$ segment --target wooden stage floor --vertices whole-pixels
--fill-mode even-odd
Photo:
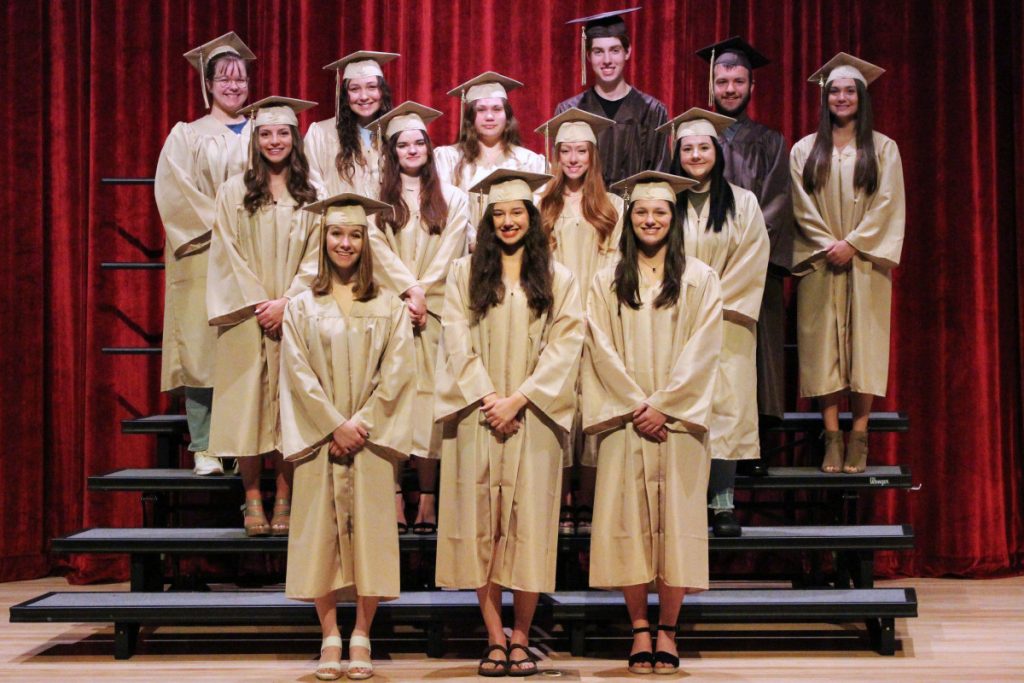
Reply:
[[[1024,681],[1024,577],[984,581],[936,580],[932,579],[879,582],[878,587],[916,587],[920,617],[896,622],[901,649],[894,657],[882,657],[852,641],[843,627],[793,627],[707,626],[694,629],[679,638],[684,661],[677,676],[634,676],[627,674],[624,661],[628,646],[625,640],[608,643],[608,659],[576,658],[541,646],[535,649],[547,674],[532,680],[591,681],[639,680],[736,681]],[[0,681],[150,681],[173,680],[191,683],[210,681],[278,682],[311,681],[319,639],[313,631],[275,628],[167,628],[145,633],[141,653],[124,662],[112,658],[112,629],[111,625],[69,624],[9,624],[9,606],[51,590],[69,590],[63,578],[44,579],[0,584],[0,597],[4,610],[0,631]],[[376,681],[439,681],[482,680],[475,676],[476,656],[484,642],[477,640],[455,643],[460,651],[443,659],[428,659],[416,645],[394,641],[375,642]],[[127,590],[126,584],[79,587],[79,590]]]

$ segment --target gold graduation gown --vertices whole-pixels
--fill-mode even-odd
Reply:
[[[380,178],[380,155],[376,147],[361,142],[362,157],[366,164],[355,164],[352,179],[345,179],[340,176],[335,161],[340,149],[340,144],[334,117],[313,123],[309,127],[303,139],[304,150],[310,167],[311,180],[317,184],[330,196],[344,192],[353,192],[374,198],[379,194]]]
[[[641,284],[642,309],[636,310],[620,304],[612,288],[614,268],[603,269],[595,278],[588,299],[588,331],[583,368],[583,417],[586,433],[598,435],[598,462],[590,562],[590,584],[602,588],[647,584],[659,577],[669,586],[706,589],[709,582],[706,495],[710,463],[708,435],[722,334],[722,305],[718,279],[712,269],[695,258],[687,258],[678,303],[671,308],[652,308],[661,286]],[[667,415],[668,439],[660,444],[642,437],[633,427],[632,412],[644,402]]]
[[[441,490],[435,583],[440,587],[476,589],[490,582],[512,589],[533,592],[554,590],[557,553],[557,534],[563,457],[576,408],[576,382],[584,334],[584,322],[576,282],[566,268],[553,262],[553,307],[545,316],[534,316],[519,285],[508,288],[502,303],[490,309],[483,319],[473,324],[468,306],[470,257],[464,257],[453,264],[447,282],[436,377],[435,417],[442,422]],[[505,397],[519,390],[528,400],[519,432],[508,438],[499,437],[487,424],[480,409],[480,399],[493,392]]]
[[[619,243],[622,231],[624,206],[622,198],[612,193],[606,193],[619,216],[612,233],[604,243],[600,243],[597,231],[566,202],[552,230],[553,247],[552,252],[553,259],[567,267],[573,274],[580,289],[582,308],[586,310],[588,294],[594,275],[605,267],[615,264],[619,257]],[[593,438],[584,438],[579,411],[573,427],[573,453],[584,466],[596,467],[596,447]],[[539,207],[539,200],[535,203]]]
[[[359,596],[398,597],[400,588],[400,561],[393,491],[393,463],[410,452],[414,395],[409,389],[413,381],[413,352],[411,325],[403,302],[383,290],[372,301],[356,301],[346,316],[331,295],[318,296],[308,289],[289,302],[284,319],[281,349],[281,426],[284,458],[295,461],[286,585],[287,597],[310,600],[343,589],[342,600]],[[328,455],[333,431],[351,417],[358,420],[370,433],[365,446],[352,456],[335,459]]]
[[[810,195],[802,187],[802,172],[816,135],[805,136],[791,151],[791,165],[794,212],[797,223],[794,244],[793,272],[798,278],[797,328],[801,396],[809,398],[846,390],[884,397],[887,386],[893,269],[899,265],[905,230],[905,197],[901,159],[896,142],[877,132],[873,133],[878,165],[878,189],[871,196],[853,187],[857,148],[853,142],[841,151],[833,147],[829,179],[821,189]],[[824,251],[836,240],[845,240],[857,250],[849,269],[838,272],[827,266]]]
[[[415,390],[418,410],[413,417],[414,424],[412,455],[435,458],[439,456],[440,429],[435,427],[433,416],[434,375],[440,333],[445,284],[451,263],[465,252],[468,221],[468,199],[466,194],[453,186],[442,184],[442,192],[449,211],[441,234],[431,235],[420,221],[420,212],[416,200],[410,201],[410,218],[406,226],[397,233],[390,228],[370,227],[370,240],[375,261],[375,277],[383,286],[398,295],[418,284],[425,292],[428,312],[426,326],[414,335],[416,377]]]
[[[469,228],[467,238],[469,246],[476,242],[476,232],[480,221],[486,209],[486,195],[478,193],[470,193],[469,189],[485,178],[489,174],[498,169],[510,169],[538,173],[546,173],[547,167],[545,157],[521,146],[514,146],[511,153],[503,158],[500,163],[492,166],[481,163],[463,165],[460,175],[456,176],[456,169],[461,158],[461,153],[456,145],[440,146],[434,150],[435,166],[442,181],[451,184],[469,194]]]
[[[686,253],[711,266],[719,276],[724,317],[722,349],[715,389],[715,396],[710,433],[711,458],[725,460],[757,459],[760,455],[758,427],[756,353],[756,328],[769,260],[770,244],[764,220],[756,196],[751,192],[730,183],[735,198],[735,215],[729,215],[720,233],[708,228],[710,197],[705,201],[699,212],[687,201],[684,231]]]
[[[169,391],[184,387],[211,387],[213,380],[212,373],[217,331],[208,325],[205,299],[210,237],[215,215],[215,200],[218,189],[228,178],[244,170],[250,134],[248,125],[239,136],[212,116],[208,115],[190,123],[180,122],[175,125],[164,144],[157,165],[155,177],[155,199],[165,230],[165,294],[161,381],[161,391]]]
[[[309,287],[316,273],[320,234],[318,217],[301,209],[292,197],[285,197],[249,215],[242,203],[245,191],[242,175],[236,175],[223,184],[217,198],[217,211],[210,252],[207,297],[209,324],[218,326],[210,443],[210,452],[218,457],[240,457],[264,454],[281,448],[278,403],[279,343],[264,335],[253,311],[257,303],[282,297],[295,297]]]

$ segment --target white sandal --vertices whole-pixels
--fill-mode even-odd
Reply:
[[[339,680],[342,676],[342,667],[339,654],[339,661],[323,662],[319,662],[315,675],[318,680]],[[340,651],[344,645],[341,636],[328,636],[323,639],[321,647],[321,657],[324,650],[330,647],[337,647]]]
[[[350,660],[347,672],[347,678],[351,680],[363,680],[371,678],[374,674],[373,665],[371,661],[359,660]],[[369,653],[371,650],[371,644],[369,638],[365,636],[353,635],[350,638],[350,657],[352,647],[365,647]]]

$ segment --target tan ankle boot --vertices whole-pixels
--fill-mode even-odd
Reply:
[[[866,466],[868,457],[868,436],[867,432],[852,431],[849,436],[849,441],[843,465],[843,471],[846,473],[862,473],[866,470]]]
[[[842,431],[830,431],[826,430],[822,432],[822,437],[825,443],[825,456],[820,469],[824,472],[829,473],[839,473],[842,469],[844,464],[845,450]]]

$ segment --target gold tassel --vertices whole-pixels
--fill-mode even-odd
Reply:
[[[335,127],[337,128],[339,124],[339,116],[341,104],[341,90],[342,74],[339,68],[336,72],[335,104]]]
[[[550,173],[552,162],[550,147],[550,141],[549,124],[546,123],[545,126],[544,137],[545,135],[545,156],[547,163],[547,172]]]
[[[460,143],[463,139],[465,111],[466,103],[467,103],[466,96],[466,89],[462,89],[460,98],[459,121],[459,139]]]
[[[250,114],[250,142],[247,163],[247,168],[249,171],[253,170],[253,158],[258,138],[258,134],[255,126],[256,110],[253,110]]]
[[[711,109],[714,104],[714,77],[715,55],[715,50],[712,48],[711,56],[709,73],[708,96],[708,108]]]
[[[586,30],[584,24],[581,28],[581,83],[584,87],[586,84],[587,65],[586,40]]]
[[[199,55],[200,63],[200,74],[202,91],[205,109],[210,109],[210,104],[207,91],[207,87],[205,75],[205,64],[202,51],[201,50]]]
[[[670,126],[670,137],[669,141],[670,147],[670,159],[674,159],[674,156],[676,144],[676,127],[674,123]]]
[[[824,75],[819,75],[819,87],[823,90],[825,87],[826,83]]]
[[[630,202],[630,191],[628,187],[626,187],[623,191],[623,198],[624,204],[628,206]]]

